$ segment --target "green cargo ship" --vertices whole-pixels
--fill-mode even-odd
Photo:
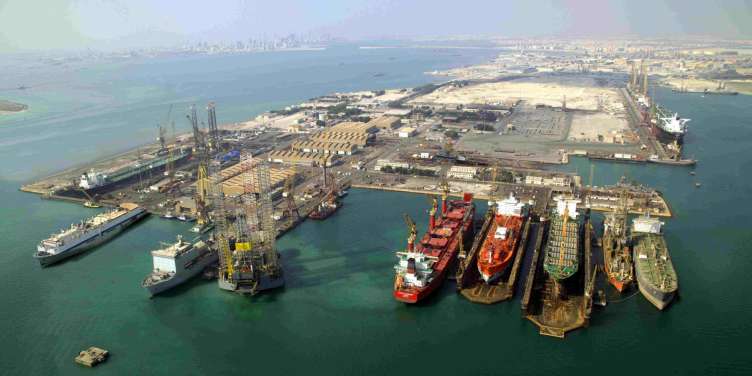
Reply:
[[[668,252],[667,246],[663,237],[662,230],[663,221],[647,216],[642,216],[634,219],[632,229],[633,257],[635,264],[636,276],[640,291],[644,297],[659,309],[662,310],[668,306],[674,298],[678,289],[678,282],[677,275]]]
[[[572,198],[557,197],[555,200],[557,203],[557,207],[552,213],[551,220],[547,242],[545,247],[544,268],[547,273],[556,281],[562,281],[572,276],[578,271],[580,260],[579,244],[580,236],[580,222],[578,218],[577,205],[581,200]]]

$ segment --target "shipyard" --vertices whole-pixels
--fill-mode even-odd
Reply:
[[[676,278],[662,240],[661,219],[673,217],[671,207],[658,190],[622,179],[603,186],[593,186],[593,166],[579,174],[556,169],[575,158],[633,163],[655,163],[690,169],[698,162],[681,153],[687,121],[652,100],[648,69],[644,61],[630,60],[626,79],[583,72],[510,75],[493,78],[466,78],[418,87],[330,94],[255,116],[247,121],[220,124],[222,103],[193,104],[180,109],[170,104],[154,135],[158,142],[60,172],[20,187],[45,199],[78,203],[90,208],[123,207],[166,220],[191,223],[195,239],[165,240],[150,250],[154,267],[141,284],[152,298],[194,278],[215,279],[219,289],[250,296],[284,288],[288,275],[275,240],[305,221],[326,221],[347,204],[348,190],[380,190],[415,194],[427,197],[428,228],[424,230],[407,214],[394,220],[406,223],[405,244],[395,244],[394,299],[406,304],[423,305],[446,280],[453,280],[457,293],[473,303],[496,304],[519,298],[521,314],[535,325],[541,335],[564,338],[567,332],[587,326],[591,316],[607,303],[606,282],[625,295],[636,288],[661,311],[670,304],[677,288]],[[45,244],[52,242],[62,249],[81,235],[62,233],[41,244],[38,255],[56,256],[55,262],[64,264],[65,253]],[[67,231],[95,232],[88,223],[126,227],[93,218]],[[608,218],[602,232],[592,221],[597,212]],[[668,260],[668,265],[657,268],[644,259]],[[476,211],[477,201],[488,203],[486,212]],[[108,240],[102,239],[73,253],[80,253]],[[639,216],[632,232],[626,217]],[[653,253],[657,243],[663,256]],[[638,263],[634,279],[632,262]]]
[[[0,368],[5,375],[76,375],[86,373],[153,375],[232,375],[252,372],[267,375],[563,375],[599,372],[615,376],[642,374],[752,375],[752,360],[747,353],[752,260],[749,253],[752,179],[752,0],[706,2],[601,0],[504,2],[372,1],[54,1],[42,7],[27,0],[4,0],[0,6],[0,214],[0,280],[3,308]]]

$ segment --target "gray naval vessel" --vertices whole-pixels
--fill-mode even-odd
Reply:
[[[200,273],[207,267],[217,262],[217,252],[211,248],[209,244],[203,240],[192,243],[183,240],[179,234],[176,242],[151,252],[153,260],[153,271],[142,281],[142,286],[153,296],[177,286],[185,282]]]
[[[147,215],[145,209],[133,203],[122,203],[117,208],[102,213],[77,223],[72,224],[69,228],[62,230],[39,243],[33,257],[37,259],[42,267],[56,263],[95,247],[108,241],[125,229]]]
[[[662,310],[668,306],[674,298],[678,289],[677,275],[671,260],[662,232],[663,221],[648,216],[641,216],[633,220],[632,234],[633,250],[633,258],[635,265],[636,276],[640,291],[644,297],[659,309]]]

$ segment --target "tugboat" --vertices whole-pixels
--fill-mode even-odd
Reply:
[[[327,195],[323,201],[318,205],[314,211],[309,214],[308,218],[315,220],[322,220],[326,219],[336,212],[340,208],[341,204],[336,198],[332,198],[331,195]]]

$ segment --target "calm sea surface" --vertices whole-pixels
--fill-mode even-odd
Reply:
[[[752,97],[696,96],[659,91],[659,101],[692,120],[686,153],[700,160],[693,177],[686,168],[595,163],[595,184],[613,184],[621,175],[662,190],[676,216],[666,221],[666,236],[680,281],[681,299],[666,312],[658,312],[639,295],[595,311],[589,328],[570,333],[564,341],[539,336],[534,325],[520,318],[519,299],[493,306],[473,305],[456,294],[450,282],[422,307],[405,306],[391,299],[393,251],[403,246],[407,234],[401,214],[409,213],[424,229],[428,202],[423,196],[353,190],[341,211],[325,222],[306,222],[278,241],[288,280],[284,290],[248,299],[218,290],[215,283],[196,280],[158,298],[149,300],[139,284],[152,265],[148,251],[188,230],[184,224],[150,217],[99,249],[42,271],[31,256],[36,243],[50,233],[93,212],[73,204],[46,201],[17,191],[19,185],[37,176],[150,141],[171,103],[178,128],[188,131],[183,115],[187,104],[217,101],[219,122],[243,121],[262,111],[332,92],[412,86],[432,80],[422,72],[484,61],[496,54],[492,51],[415,49],[365,50],[341,47],[325,51],[288,52],[235,56],[182,57],[53,67],[34,64],[10,69],[0,80],[0,97],[30,104],[26,113],[0,117],[0,349],[0,374],[19,375],[84,374],[92,371],[75,365],[72,358],[83,348],[96,344],[112,351],[112,358],[93,372],[104,375],[165,374],[565,374],[580,369],[611,374],[752,374],[748,345],[752,336],[751,257],[752,129]],[[563,169],[588,174],[590,163],[577,158]],[[32,88],[25,91],[7,90],[22,84]]]

